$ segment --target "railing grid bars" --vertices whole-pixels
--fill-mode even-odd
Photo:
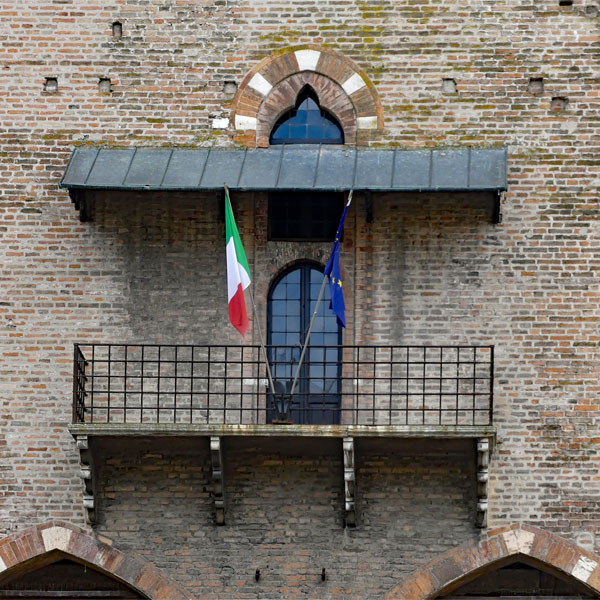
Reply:
[[[189,387],[190,391],[189,412],[189,423],[193,423],[193,413],[194,393],[193,389],[194,379],[193,375],[194,369],[194,346],[191,346],[190,349],[191,357],[190,355]]]
[[[311,346],[298,394],[288,401],[287,412],[282,416],[278,388],[283,394],[290,389],[289,374],[295,371],[294,346],[270,348],[270,356],[279,357],[275,362],[278,385],[274,396],[265,384],[266,368],[259,346],[209,346],[77,344],[74,349],[73,386],[73,420],[79,423],[199,423],[258,424],[273,421],[303,424],[410,425],[492,425],[494,349],[490,346]]]
[[[207,362],[206,366],[207,370],[207,389],[211,389],[212,378],[211,377],[211,353],[212,347],[209,346],[207,350],[208,350],[207,355]],[[208,394],[206,399],[207,407],[206,411],[207,417],[206,421],[209,422],[211,421],[211,417],[210,394]]]
[[[141,348],[141,354],[140,377],[140,422],[143,422],[144,404],[144,373],[143,369],[144,361],[144,352],[145,348],[143,345]]]
[[[389,390],[388,413],[388,425],[392,425],[392,388],[393,382],[394,358],[394,349],[393,346],[390,350],[390,362],[389,371],[388,386]]]
[[[494,393],[494,385],[493,376],[489,380],[489,399],[488,422],[491,424],[493,420],[493,415]],[[493,375],[494,372],[494,348],[492,345],[490,348],[490,371]]]
[[[111,410],[111,396],[110,392],[111,388],[111,354],[112,346],[108,347],[107,372],[107,422],[110,422]]]
[[[440,347],[440,352],[439,373],[439,407],[438,424],[442,424],[442,400],[443,378],[443,349],[444,348]]]
[[[128,367],[127,362],[128,354],[127,356],[128,350],[128,346],[125,346],[124,351],[124,365],[123,382],[124,392],[126,395],[127,389],[127,379]],[[123,416],[124,422],[127,422],[127,404],[124,400],[123,405]]]
[[[456,373],[456,405],[455,420],[455,424],[459,423],[458,422],[459,410],[459,395],[460,377],[459,379],[460,373],[460,349],[458,346],[457,350]]]
[[[426,353],[427,349],[425,346],[423,349],[423,366],[422,389],[422,422],[425,423],[426,419],[425,413],[426,401],[426,394],[427,368]]]
[[[240,350],[240,398],[239,422],[243,424],[243,402],[244,394],[243,396],[244,382],[244,357],[243,346]]]
[[[472,417],[474,423],[476,420],[476,384],[476,353],[477,349],[473,347],[472,375]]]
[[[173,422],[177,424],[177,417],[176,419],[177,411],[177,401],[176,403],[177,396],[177,392],[178,374],[177,370],[178,364],[177,360],[178,358],[178,348],[176,345],[175,349],[175,353],[174,376],[174,389],[173,393],[174,397],[173,410]]]
[[[409,391],[410,373],[410,347],[407,347],[406,352],[406,390],[405,392],[406,396],[405,400],[406,404],[405,420],[405,424],[408,424],[409,410],[409,401],[410,395]]]

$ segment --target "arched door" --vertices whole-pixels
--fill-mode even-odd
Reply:
[[[272,285],[268,299],[268,333],[269,357],[276,389],[276,398],[270,398],[269,421],[286,420],[301,424],[339,424],[340,390],[341,329],[337,323],[336,318],[329,308],[329,287],[325,286],[324,294],[314,323],[309,343],[300,372],[294,395],[289,399],[289,395],[323,280],[323,271],[307,262],[285,271]]]

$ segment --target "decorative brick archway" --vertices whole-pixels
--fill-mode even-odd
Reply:
[[[283,113],[294,106],[298,93],[305,85],[310,85],[318,95],[321,106],[330,112],[338,119],[344,130],[346,143],[352,145],[366,142],[383,129],[383,112],[375,87],[363,71],[352,61],[335,51],[308,45],[266,58],[247,74],[239,88],[231,109],[231,125],[236,131],[236,140],[250,146],[266,147],[269,143],[269,135],[274,124]]]
[[[0,540],[0,587],[3,580],[17,572],[29,572],[49,563],[49,559],[52,554],[58,554],[97,569],[100,572],[113,577],[153,600],[191,600],[192,596],[170,578],[162,573],[151,563],[142,558],[120,551],[105,543],[99,541],[82,530],[61,522],[52,522],[27,529]]]
[[[482,536],[479,541],[463,545],[448,552],[428,563],[386,594],[385,600],[426,600],[447,593],[484,574],[511,563],[518,557],[524,557],[586,584],[592,591],[600,593],[600,557],[585,550],[558,536],[529,525],[511,525],[513,526],[491,530]]]

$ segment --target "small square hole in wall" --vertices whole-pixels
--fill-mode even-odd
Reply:
[[[543,78],[530,78],[529,80],[528,91],[533,94],[542,94],[544,90],[544,82]]]
[[[57,78],[53,77],[46,77],[45,80],[44,87],[44,91],[51,93],[56,93],[58,90],[58,82]]]
[[[122,23],[118,21],[117,21],[113,23],[112,28],[112,35],[116,40],[121,39],[123,34]]]
[[[586,6],[585,11],[586,16],[593,18],[596,18],[600,13],[599,8],[595,5],[590,5]]]
[[[229,95],[234,95],[237,91],[237,84],[233,81],[225,81],[224,84],[223,88],[224,94]]]
[[[111,91],[111,80],[108,78],[100,78],[98,84],[99,91],[102,93],[110,93]]]
[[[569,7],[573,5],[573,0],[559,0],[559,6],[564,7]]]
[[[455,79],[451,78],[444,78],[442,81],[442,89],[443,93],[449,94],[453,94],[457,92],[456,82]]]
[[[556,112],[566,110],[568,103],[568,98],[564,97],[553,97],[551,101],[551,110]]]

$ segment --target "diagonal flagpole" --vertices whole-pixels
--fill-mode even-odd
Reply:
[[[275,392],[273,379],[269,361],[266,349],[264,342],[262,330],[258,316],[253,293],[251,287],[249,290],[253,310],[254,322],[256,323],[259,334],[261,349],[262,349],[266,367],[271,392],[275,397]]]
[[[327,280],[327,276],[325,274],[323,280],[319,293],[314,312],[313,313],[309,327],[303,347],[290,392],[290,403],[292,401],[299,375],[312,330],[321,302]],[[349,207],[352,199],[353,190],[350,190],[346,206],[346,210]]]
[[[273,395],[275,395],[274,383],[266,349],[264,342],[263,334],[258,315],[253,292],[250,286],[248,290],[250,295],[253,312],[254,322],[258,330],[260,343],[266,365],[269,386]],[[231,204],[228,186],[224,186],[225,193],[231,209]]]

